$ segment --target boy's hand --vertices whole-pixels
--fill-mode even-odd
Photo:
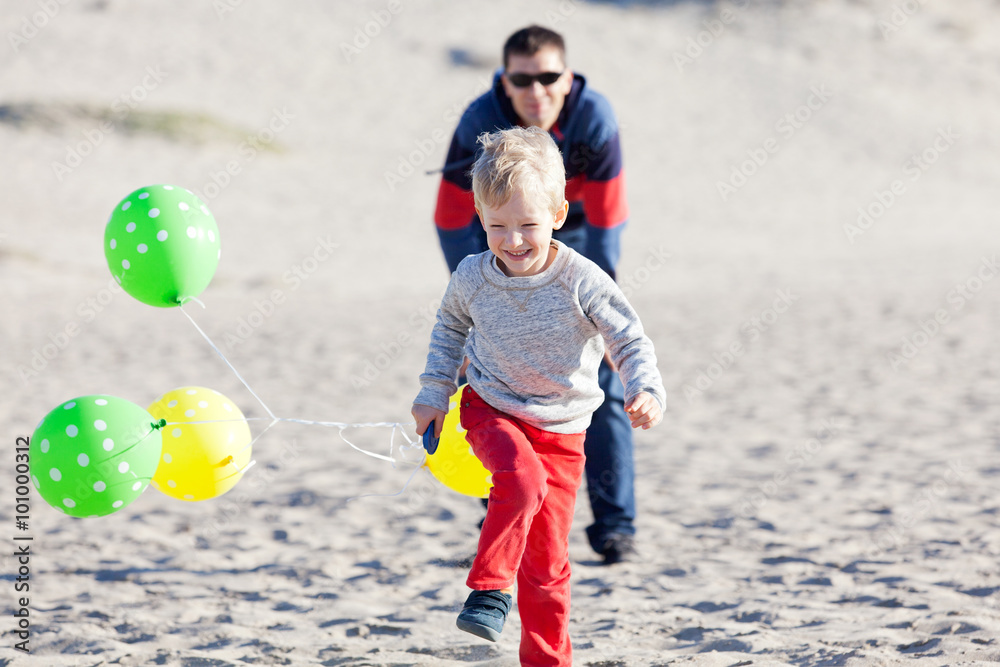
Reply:
[[[435,422],[435,437],[440,437],[446,413],[431,407],[419,404],[414,404],[411,409],[411,413],[416,422],[416,433],[422,436],[431,422]]]
[[[656,425],[661,421],[662,413],[658,403],[652,395],[647,392],[639,392],[625,408],[626,413],[631,421],[632,428],[639,428],[648,429]]]

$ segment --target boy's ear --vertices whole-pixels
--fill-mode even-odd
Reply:
[[[478,206],[479,205],[475,205],[475,211],[477,215],[484,230],[486,229],[485,220],[483,215]]]
[[[564,200],[561,207],[556,211],[553,225],[553,229],[557,230],[561,228],[567,219],[568,213],[568,201]]]

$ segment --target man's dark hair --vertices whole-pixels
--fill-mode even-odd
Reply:
[[[506,70],[511,55],[517,55],[532,56],[540,50],[547,47],[556,47],[565,63],[565,46],[563,38],[560,34],[552,30],[536,25],[532,25],[516,32],[509,37],[503,48],[503,63]]]

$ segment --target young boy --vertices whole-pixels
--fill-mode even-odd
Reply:
[[[468,356],[468,384],[461,398],[461,423],[476,455],[492,475],[493,486],[477,552],[466,584],[473,590],[456,622],[461,629],[496,642],[511,608],[513,584],[517,583],[522,627],[520,654],[522,665],[572,665],[568,628],[570,595],[568,536],[584,465],[583,442],[593,412],[605,400],[597,378],[606,345],[625,385],[627,412],[634,428],[648,429],[660,422],[665,394],[650,340],[645,336],[638,317],[613,280],[595,264],[551,237],[566,219],[565,172],[559,150],[544,129],[515,128],[481,136],[482,151],[472,169],[475,208],[487,233],[489,251],[464,258],[454,273],[438,313],[420,391],[411,409],[420,435],[432,424],[439,436],[463,357]]]

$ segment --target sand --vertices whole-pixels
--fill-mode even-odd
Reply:
[[[145,406],[172,388],[194,384],[219,390],[255,419],[265,411],[177,310],[151,308],[113,290],[101,248],[104,224],[117,201],[142,184],[173,183],[201,192],[219,223],[223,252],[215,278],[191,312],[275,415],[338,422],[408,422],[433,310],[448,278],[431,223],[439,167],[459,111],[486,86],[506,35],[531,21],[549,24],[567,35],[570,63],[611,99],[621,121],[631,215],[619,275],[655,344],[670,400],[662,426],[637,435],[639,562],[605,568],[589,549],[582,530],[592,518],[582,492],[571,540],[575,665],[975,665],[1000,661],[998,452],[996,323],[1000,321],[996,259],[1000,11],[987,0],[950,2],[554,3],[218,2],[8,1],[0,51],[0,270],[4,287],[2,416],[9,453],[0,462],[8,552],[14,550],[14,442],[51,409],[71,397],[105,392]],[[30,655],[15,650],[16,560],[5,556],[1,665],[517,665],[517,614],[497,645],[484,643],[453,628],[482,510],[420,471],[403,495],[347,500],[358,495],[397,493],[412,472],[413,452],[395,466],[353,451],[332,428],[280,423],[254,445],[255,466],[232,492],[217,500],[185,504],[149,488],[133,505],[101,519],[70,519],[31,496]],[[389,454],[389,429],[352,430],[357,445]]]

